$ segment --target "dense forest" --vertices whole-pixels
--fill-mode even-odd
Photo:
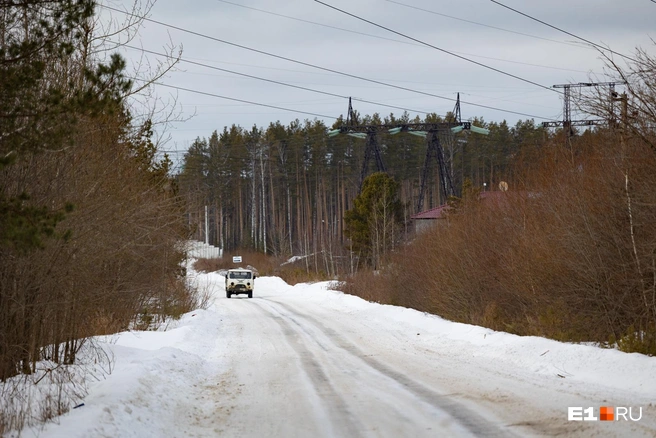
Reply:
[[[126,60],[108,50],[99,31],[94,1],[28,1],[0,3],[0,401],[0,434],[62,414],[84,394],[84,372],[111,366],[110,358],[94,349],[90,337],[136,327],[146,328],[153,319],[183,313],[199,306],[196,292],[187,288],[183,271],[184,251],[180,244],[188,236],[174,182],[169,175],[171,161],[158,159],[149,115],[131,112],[128,98],[140,89],[125,74]],[[119,30],[139,25],[134,21],[116,24]],[[40,392],[39,405],[34,405],[33,394]]]
[[[205,205],[209,213],[209,242],[230,251],[236,248],[259,250],[274,255],[319,254],[324,258],[320,268],[333,275],[338,272],[333,257],[343,256],[346,243],[343,218],[360,191],[367,139],[342,134],[332,137],[327,135],[328,130],[345,126],[346,120],[340,118],[329,128],[318,120],[295,121],[286,126],[278,122],[270,124],[266,129],[255,126],[249,130],[235,125],[211,133],[208,138],[197,138],[184,156],[183,167],[178,179],[181,192],[188,204],[188,220],[198,240],[204,240]],[[514,126],[474,119],[473,125],[489,129],[489,136],[465,130],[455,134],[449,129],[440,129],[438,133],[446,169],[451,179],[455,194],[460,194],[464,183],[492,190],[502,180],[512,177],[510,163],[527,148],[539,147],[550,139],[549,133],[532,120],[519,121]],[[399,194],[403,209],[404,234],[410,233],[410,216],[423,209],[430,209],[446,202],[436,157],[427,160],[427,139],[403,132],[395,135],[380,129],[375,137],[387,172],[399,183]],[[454,119],[450,112],[443,118],[434,114],[421,118],[410,119],[408,115],[381,117],[377,114],[361,117],[360,124],[398,126],[423,123],[437,124]],[[422,207],[418,206],[423,169],[427,161],[428,165]],[[369,159],[365,173],[370,174],[377,170],[375,159]]]
[[[370,156],[365,180],[361,171],[371,136],[327,135],[336,130],[353,131],[342,117],[329,127],[317,121],[295,122],[286,127],[278,123],[246,130],[236,125],[195,141],[186,155],[178,181],[187,206],[187,222],[202,240],[205,205],[209,207],[210,241],[228,250],[248,248],[275,255],[302,255],[308,272],[342,280],[339,289],[370,300],[416,308],[454,320],[524,335],[544,336],[567,341],[592,342],[629,351],[656,354],[656,103],[656,59],[640,48],[631,64],[624,68],[607,59],[614,80],[625,84],[620,94],[598,87],[575,103],[594,119],[606,121],[593,127],[546,130],[531,120],[510,125],[473,119],[472,125],[488,129],[490,135],[447,129],[439,131],[444,163],[454,187],[452,196],[445,196],[436,160],[432,161],[422,205],[418,201],[427,148],[426,138],[379,129],[375,138],[386,172],[375,172],[383,167]],[[451,113],[442,118],[434,115],[421,119],[363,116],[360,124],[390,127],[413,123],[436,123],[454,120]],[[416,212],[447,204],[444,216],[422,235],[413,233],[411,216]]]

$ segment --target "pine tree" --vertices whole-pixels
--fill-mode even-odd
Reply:
[[[120,109],[119,100],[130,87],[131,83],[121,77],[126,63],[117,55],[112,56],[109,65],[99,64],[95,70],[84,67],[76,70],[70,67],[72,55],[82,40],[81,26],[93,16],[95,2],[91,0],[62,0],[58,1],[27,0],[19,2],[1,2],[0,7],[0,171],[26,154],[48,150],[56,150],[71,144],[80,116],[111,113]],[[26,250],[42,247],[44,237],[53,236],[55,227],[72,207],[54,211],[42,206],[29,205],[30,194],[24,192],[17,195],[8,195],[4,187],[0,186],[0,244]]]
[[[363,183],[362,193],[354,199],[354,207],[346,212],[344,217],[345,225],[345,235],[352,241],[352,250],[365,260],[369,261],[376,270],[383,258],[396,247],[403,219],[403,207],[398,197],[399,185],[392,177],[382,172],[377,172],[367,177]]]

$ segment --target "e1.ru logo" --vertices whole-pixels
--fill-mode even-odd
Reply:
[[[620,417],[625,421],[639,421],[642,417],[642,407],[638,407],[638,414],[637,418],[634,418],[633,407],[613,407],[603,406],[599,408],[599,417],[595,416],[595,409],[592,407],[585,408],[581,407],[568,407],[568,421],[620,421]]]

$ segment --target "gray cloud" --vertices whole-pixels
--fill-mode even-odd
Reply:
[[[459,92],[465,101],[548,118],[559,118],[563,105],[558,94],[501,74],[415,43],[327,8],[311,0],[288,0],[276,2],[260,0],[230,0],[243,5],[380,37],[361,35],[280,17],[212,0],[189,2],[159,0],[152,11],[151,18],[203,34],[320,66],[452,98]],[[458,54],[545,86],[570,82],[588,81],[592,74],[603,81],[603,63],[599,53],[572,38],[485,0],[463,0],[457,3],[440,0],[398,0],[403,3],[448,15],[538,37],[531,37],[494,29],[420,11],[382,0],[351,1],[331,0],[330,4]],[[147,22],[140,32],[140,43],[144,48],[157,51],[169,40],[184,47],[184,58],[283,82],[402,107],[444,114],[453,108],[452,102],[343,77],[248,51]],[[595,42],[608,45],[616,51],[632,55],[637,45],[653,52],[655,4],[645,0],[605,1],[591,0],[536,2],[505,0],[505,4]],[[347,100],[248,79],[182,63],[162,81],[167,84],[235,98],[337,117],[346,111]],[[206,137],[230,124],[265,126],[279,119],[283,123],[312,116],[276,110],[178,91],[177,100],[185,114],[197,113],[195,118],[173,126],[167,148],[184,149],[197,136]],[[483,116],[487,121],[507,120],[510,124],[527,117],[462,104],[463,117]],[[356,102],[356,107],[362,113],[399,114],[403,111]],[[157,87],[157,95],[166,98],[173,90]],[[324,119],[329,126],[335,119]]]

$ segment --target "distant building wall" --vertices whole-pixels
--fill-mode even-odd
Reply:
[[[438,219],[416,219],[412,221],[414,225],[414,230],[416,234],[420,234],[425,232],[436,226],[439,221]]]

